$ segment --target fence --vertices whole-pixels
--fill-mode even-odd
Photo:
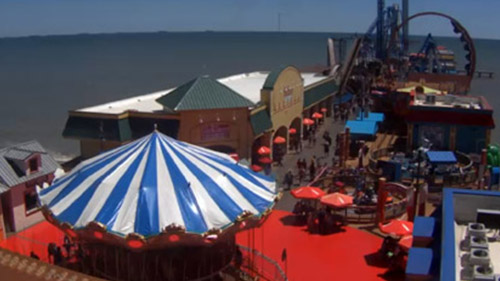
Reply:
[[[288,280],[285,273],[276,261],[266,256],[257,250],[246,247],[241,245],[237,245],[240,250],[242,254],[242,263],[240,269],[242,272],[242,274],[246,274],[252,277],[258,277],[262,280],[277,281],[286,281]],[[246,277],[241,279],[247,279]]]

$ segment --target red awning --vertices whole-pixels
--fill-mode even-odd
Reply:
[[[407,252],[412,246],[413,242],[413,236],[411,235],[406,235],[399,240],[398,244],[403,250]]]
[[[320,201],[322,204],[336,208],[344,208],[353,204],[353,197],[351,196],[336,192],[335,193],[329,194],[322,197]]]
[[[325,195],[326,193],[318,187],[305,186],[292,190],[291,192],[292,196],[299,199],[318,199]]]
[[[272,160],[268,157],[261,157],[260,159],[259,157],[259,162],[264,164],[268,164],[272,163]]]
[[[231,153],[228,155],[236,161],[237,161],[241,160],[239,159],[239,155],[236,153]]]
[[[271,151],[268,147],[264,146],[262,146],[258,149],[257,153],[260,155],[267,155],[271,153]]]
[[[315,123],[314,120],[308,118],[304,118],[303,120],[303,124],[309,126],[309,125],[313,125]]]
[[[319,113],[320,112],[316,112],[312,114],[312,118],[319,119],[323,117],[323,114]]]
[[[379,229],[384,233],[397,236],[403,236],[412,234],[413,230],[413,223],[409,221],[394,219],[395,220],[391,220],[389,223],[382,225],[384,224],[379,224]]]
[[[286,143],[286,139],[280,136],[278,136],[274,139],[273,143],[278,144],[282,144]]]
[[[256,172],[259,172],[263,170],[263,168],[261,166],[257,165],[253,164],[255,165],[251,165],[251,169]]]

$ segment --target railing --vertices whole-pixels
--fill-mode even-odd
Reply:
[[[240,250],[242,254],[242,263],[240,269],[242,273],[248,275],[252,277],[259,277],[259,280],[280,281],[288,281],[287,277],[285,273],[277,262],[255,249],[252,249],[241,245],[237,245]],[[239,276],[243,279],[249,279],[242,276]]]
[[[387,190],[392,193],[394,197],[398,198],[397,202],[391,203],[387,203],[385,206],[385,217],[388,219],[399,217],[406,212],[407,200],[407,188],[401,184],[388,182],[386,185]],[[376,205],[352,205],[340,211],[335,212],[342,215],[342,212],[346,222],[353,223],[376,223]],[[310,184],[313,186],[317,186],[325,188],[331,186],[336,181],[340,181],[347,185],[355,186],[357,175],[338,175],[328,176],[318,179]]]

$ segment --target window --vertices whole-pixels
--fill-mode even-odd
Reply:
[[[28,214],[34,211],[38,210],[38,208],[37,199],[38,199],[36,191],[35,192],[34,188],[30,188],[30,189],[26,191],[24,195],[25,207],[26,213]]]
[[[38,159],[36,158],[34,158],[29,160],[29,168],[30,172],[34,172],[38,171]]]

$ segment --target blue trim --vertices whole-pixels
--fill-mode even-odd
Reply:
[[[202,213],[193,192],[190,187],[190,183],[186,179],[173,160],[171,155],[166,150],[165,145],[162,141],[160,147],[164,156],[164,160],[167,168],[168,169],[177,200],[178,205],[187,231],[197,233],[205,233],[208,229]]]
[[[173,152],[186,166],[193,174],[197,176],[198,180],[202,183],[202,187],[205,189],[212,199],[216,204],[223,212],[229,220],[234,221],[243,211],[238,204],[236,204],[215,181],[202,170],[190,161],[183,155],[176,150],[172,148],[171,144],[166,144],[171,147]]]
[[[156,133],[154,133],[149,144],[149,152],[138,195],[137,208],[134,228],[134,232],[147,236],[160,232],[159,226],[158,201],[157,178],[157,156],[156,145],[158,142],[158,137]]]
[[[244,198],[261,213],[266,210],[269,205],[271,201],[266,200],[253,192],[244,186],[233,177],[226,174],[229,180],[237,189]],[[206,160],[199,157],[191,151],[186,150],[186,154],[187,153],[196,158],[200,161],[222,174],[225,174],[225,172],[213,165],[207,162]]]
[[[267,192],[272,192],[264,186],[264,185],[254,178],[255,177],[271,182],[273,182],[273,180],[269,177],[256,173],[237,164],[228,161],[222,160],[218,157],[214,156],[215,155],[204,154],[205,157],[211,159],[211,160],[227,167],[236,173],[240,174],[243,177]],[[188,152],[189,149],[184,149],[185,152]]]
[[[100,184],[120,166],[124,163],[120,161],[110,168],[105,172],[97,179],[77,198],[63,211],[58,215],[56,216],[58,220],[69,223],[73,225],[77,222],[83,211],[99,186]],[[126,151],[125,159],[129,157],[139,149],[139,147],[132,147],[131,151]],[[74,186],[72,190],[76,189],[82,183],[80,182]],[[108,164],[107,162],[102,164]]]
[[[453,196],[455,189],[443,188],[444,195],[443,200],[443,210],[442,233],[442,256],[441,254],[440,279],[442,281],[456,281],[455,254],[456,247],[455,244],[454,217],[454,209]]]
[[[138,168],[145,154],[146,150],[147,149],[143,149],[135,160],[131,164],[126,171],[118,181],[113,190],[109,195],[101,210],[100,210],[95,219],[95,221],[105,224],[108,230],[112,229],[118,215],[119,211],[122,207],[123,202],[128,191],[131,183],[134,177],[137,173]]]
[[[40,195],[44,195],[50,192],[54,189],[68,181],[72,180],[79,175],[84,171],[93,167],[112,157],[113,157],[114,153],[110,153],[110,154],[97,161],[89,163],[80,167],[76,167],[73,169],[79,169],[79,171],[74,173],[73,175],[61,178],[59,180],[55,181],[53,185],[42,190],[41,189]],[[126,145],[116,150],[115,154],[116,153],[120,153],[124,150],[128,148],[131,148]],[[133,143],[129,145],[133,146]]]
[[[98,161],[93,165],[89,165],[89,168],[84,170],[84,169],[80,170],[75,174],[77,174],[69,184],[61,190],[58,194],[47,206],[52,207],[65,197],[91,175],[93,174],[108,164],[131,150],[136,148],[140,146],[143,142],[141,142],[134,146],[132,146],[115,154],[111,154],[110,153],[111,157],[104,159],[107,161]]]

